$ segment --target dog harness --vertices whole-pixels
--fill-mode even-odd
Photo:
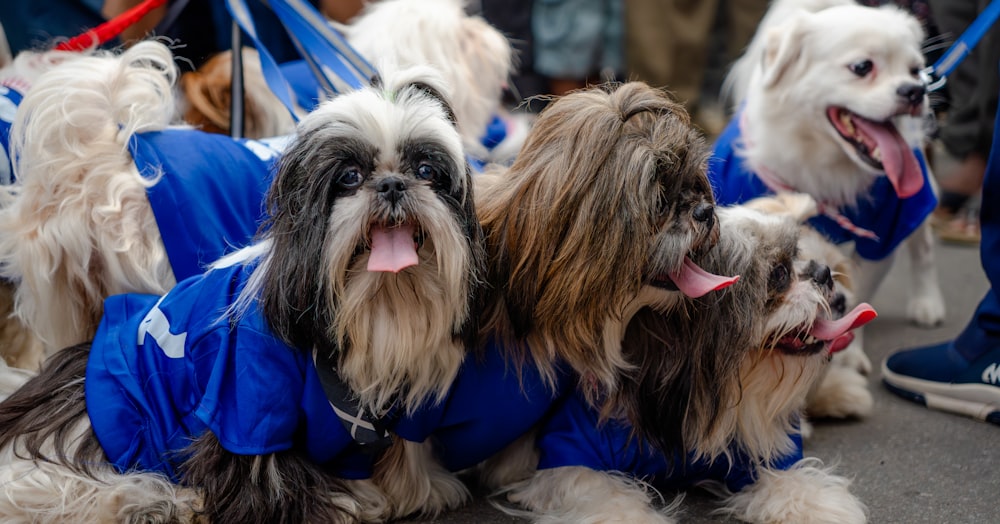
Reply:
[[[702,460],[694,461],[677,453],[670,457],[634,436],[631,428],[626,422],[618,420],[599,422],[599,414],[578,394],[570,394],[555,408],[541,430],[537,444],[540,452],[539,469],[573,466],[583,466],[597,471],[621,472],[643,480],[661,489],[685,489],[703,481],[722,481],[730,491],[737,492],[757,480],[757,463],[735,446],[731,451],[731,460],[723,456],[712,462]],[[786,470],[803,458],[801,436],[788,435],[794,446],[792,452],[773,461],[767,468],[778,470]]]
[[[239,455],[259,455],[297,448],[315,463],[344,478],[367,478],[376,457],[362,450],[335,413],[321,385],[309,351],[289,347],[272,334],[255,303],[237,320],[226,313],[246,284],[254,266],[239,265],[213,270],[181,282],[164,297],[134,294],[112,296],[104,302],[104,315],[93,342],[86,374],[86,402],[93,429],[110,462],[120,471],[159,471],[177,480],[177,470],[192,439],[210,430],[226,450]],[[392,430],[395,435],[418,443],[431,438],[445,467],[454,471],[470,467],[501,450],[540,420],[556,397],[530,365],[522,368],[520,381],[516,369],[505,361],[498,346],[490,344],[481,355],[469,355],[444,401],[401,417]]]
[[[840,207],[833,215],[845,218],[847,222],[830,216],[821,215],[811,218],[809,223],[836,244],[854,241],[857,253],[867,260],[881,260],[893,252],[899,244],[915,231],[936,207],[937,200],[930,182],[926,161],[921,151],[914,150],[925,182],[919,192],[909,198],[899,199],[887,177],[877,177],[869,190],[852,205]],[[717,204],[722,206],[739,204],[758,197],[774,194],[776,190],[768,186],[757,173],[751,172],[737,153],[737,145],[741,138],[739,122],[741,114],[736,114],[716,142],[707,173],[713,188]]]
[[[273,176],[272,165],[288,141],[281,138],[270,141],[236,140],[226,136],[187,129],[169,129],[133,135],[128,145],[139,173],[148,180],[160,176],[147,193],[176,281],[204,272],[207,266],[223,255],[249,244],[257,231],[265,212],[264,205],[265,194]]]

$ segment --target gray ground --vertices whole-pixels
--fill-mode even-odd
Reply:
[[[828,463],[837,462],[839,471],[854,479],[853,491],[869,506],[871,523],[932,524],[997,523],[1000,517],[994,505],[1000,494],[1000,427],[950,414],[935,412],[896,397],[882,387],[877,370],[869,380],[875,396],[874,415],[868,420],[843,422],[818,422],[813,438],[806,442],[806,455],[819,457]],[[867,352],[877,367],[884,357],[897,349],[936,342],[952,337],[963,328],[988,285],[980,265],[977,248],[940,245],[937,253],[939,269],[948,310],[946,322],[936,329],[922,329],[909,324],[905,318],[906,291],[908,286],[908,262],[904,252],[873,302],[880,315],[866,331]],[[471,505],[432,521],[410,521],[416,522],[494,524],[527,522],[506,515],[493,508],[482,496]],[[700,492],[691,492],[684,500],[682,522],[697,524],[729,521],[711,516],[712,498]]]

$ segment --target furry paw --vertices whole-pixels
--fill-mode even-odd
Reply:
[[[868,380],[854,368],[832,364],[817,388],[810,392],[807,402],[807,411],[810,417],[817,418],[864,418],[871,414],[873,406],[873,397],[868,385]]]
[[[850,481],[833,473],[831,468],[824,467],[817,459],[807,458],[798,462],[788,470],[762,470],[758,481],[729,497],[720,511],[745,522],[766,524],[862,524],[867,522],[866,506],[849,491]]]
[[[936,326],[943,322],[945,315],[945,305],[942,297],[938,294],[937,296],[922,296],[911,298],[907,306],[907,317],[919,326],[928,328]]]

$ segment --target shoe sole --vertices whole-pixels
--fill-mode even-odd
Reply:
[[[959,414],[1000,425],[1000,387],[986,384],[947,384],[919,379],[894,373],[882,362],[882,381],[890,391],[908,400],[922,404],[931,409]]]

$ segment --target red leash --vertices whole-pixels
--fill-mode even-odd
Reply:
[[[105,43],[119,35],[128,27],[136,23],[143,17],[154,9],[165,4],[168,0],[144,0],[144,1],[102,24],[98,26],[57,45],[54,49],[64,51],[82,51]]]

